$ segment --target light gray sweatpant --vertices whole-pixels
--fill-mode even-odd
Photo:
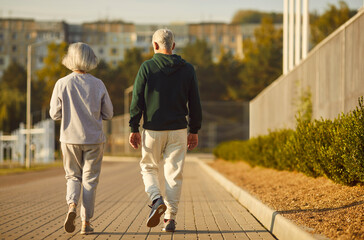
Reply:
[[[83,194],[81,210],[81,221],[88,221],[93,217],[95,201],[96,190],[99,180],[103,155],[104,144],[87,144],[83,145],[77,144],[69,144],[61,143],[61,147],[63,155],[63,163],[66,175],[65,177],[67,181],[67,191],[66,198],[67,204],[73,203],[78,204],[81,192],[81,185],[82,187]]]
[[[164,166],[165,186],[166,194],[164,199],[167,207],[164,218],[167,219],[175,219],[178,209],[178,205],[181,193],[183,176],[182,176],[185,157],[187,150],[187,129],[183,129],[179,130],[159,131],[143,130],[142,137],[142,158],[140,162],[145,190],[151,200],[153,200],[161,196],[160,187],[158,176],[158,165],[163,158],[164,161]]]

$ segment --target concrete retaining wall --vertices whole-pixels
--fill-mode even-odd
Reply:
[[[340,113],[352,110],[358,105],[358,98],[364,94],[364,11],[363,8],[359,13],[333,33],[310,52],[307,58],[286,75],[282,76],[265,89],[255,98],[250,103],[250,137],[267,134],[269,129],[294,128],[296,123],[295,117],[297,110],[297,106],[295,103],[304,90],[309,88],[312,94],[313,118],[317,119],[321,118],[330,119],[336,118]]]

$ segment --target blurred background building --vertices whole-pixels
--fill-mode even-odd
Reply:
[[[222,53],[230,52],[234,57],[243,58],[243,47],[242,43],[243,39],[253,37],[254,30],[260,24],[232,24],[207,22],[190,24],[180,23],[173,23],[168,25],[146,24],[138,24],[128,23],[121,21],[99,21],[81,24],[77,25],[64,22],[54,22],[36,21],[32,19],[11,19],[0,19],[0,77],[12,61],[16,61],[23,66],[26,66],[26,57],[27,45],[51,39],[59,42],[63,41],[69,43],[77,42],[81,41],[89,44],[94,50],[98,57],[113,66],[116,66],[118,62],[124,60],[124,56],[125,50],[133,48],[140,48],[146,54],[152,51],[151,39],[153,34],[157,29],[164,28],[171,29],[175,35],[176,48],[174,52],[179,53],[181,49],[190,43],[194,43],[197,40],[203,40],[207,42],[212,50],[212,57],[216,62]],[[43,60],[47,53],[47,42],[46,42],[33,51],[32,59],[36,59],[32,64],[32,71],[37,70],[43,67]]]
[[[0,19],[0,78],[5,70],[9,66],[11,62],[17,62],[25,67],[27,60],[27,46],[32,43],[44,41],[46,39],[52,39],[62,41],[67,41],[67,24],[63,22],[52,22],[36,21],[28,19]],[[37,50],[32,53],[32,64],[32,69],[39,69],[43,67],[43,60],[47,53],[47,43],[45,43],[38,47]]]

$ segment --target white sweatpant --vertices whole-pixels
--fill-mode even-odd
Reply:
[[[78,204],[81,192],[81,185],[83,185],[82,194],[83,192],[81,211],[81,221],[88,221],[93,217],[97,185],[98,185],[103,155],[104,144],[86,145],[60,143],[63,155],[63,163],[66,174],[67,186],[67,191],[66,198],[67,204],[73,203]]]
[[[166,194],[164,198],[167,208],[164,219],[175,219],[178,209],[178,205],[181,193],[182,183],[183,176],[182,176],[185,157],[187,150],[187,129],[181,129],[179,130],[161,131],[143,130],[142,137],[142,158],[140,162],[141,171],[145,187],[145,191],[149,196],[151,200],[158,198],[162,195],[160,191],[160,186],[158,176],[158,165],[163,158],[164,161],[164,166],[165,186]]]

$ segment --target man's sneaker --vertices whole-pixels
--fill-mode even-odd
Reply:
[[[162,231],[169,232],[174,232],[176,227],[176,223],[175,220],[171,219],[164,219],[164,229],[163,227]]]
[[[82,225],[80,233],[81,235],[85,235],[90,234],[94,232],[94,230],[91,226],[89,222],[82,222]]]
[[[152,208],[151,212],[147,221],[147,227],[154,227],[158,225],[159,224],[161,215],[165,212],[167,208],[166,205],[165,205],[162,197],[159,198],[153,201],[153,205],[152,206],[148,206]]]
[[[66,232],[70,233],[74,232],[75,228],[76,209],[76,205],[73,203],[72,202],[69,206],[69,208],[64,225],[64,228]]]

